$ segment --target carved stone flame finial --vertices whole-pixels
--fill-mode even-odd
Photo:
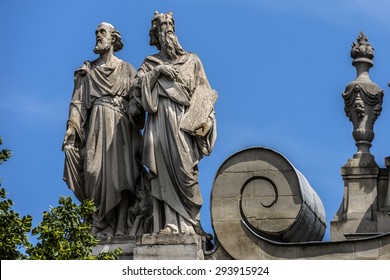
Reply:
[[[374,58],[374,49],[368,41],[368,38],[363,34],[365,33],[361,32],[357,38],[357,42],[352,42],[351,57],[354,59],[365,58],[371,60]]]

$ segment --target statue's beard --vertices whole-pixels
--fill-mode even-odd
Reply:
[[[109,50],[111,46],[111,42],[103,38],[103,39],[97,41],[94,49],[94,53],[99,54],[101,54]]]
[[[185,54],[185,52],[179,43],[177,37],[174,33],[168,32],[161,32],[159,35],[159,39],[161,47],[161,48],[165,50],[165,51],[172,60],[176,60],[179,56]]]

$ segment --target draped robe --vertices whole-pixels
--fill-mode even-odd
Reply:
[[[151,176],[151,191],[153,197],[166,203],[194,226],[199,224],[202,201],[198,179],[198,162],[203,156],[210,154],[216,139],[216,124],[213,110],[208,118],[211,120],[212,126],[208,133],[203,137],[193,135],[180,129],[181,120],[189,107],[192,95],[198,87],[211,89],[199,58],[194,53],[187,53],[174,62],[169,64],[175,68],[178,73],[177,77],[173,82],[161,73],[157,78],[154,69],[159,65],[168,64],[158,54],[146,58],[138,72],[136,80],[137,86],[133,96],[148,114],[142,142],[142,163],[149,169]]]
[[[136,159],[140,146],[140,133],[130,122],[128,115],[128,102],[130,89],[135,76],[135,69],[129,64],[119,59],[111,66],[97,66],[92,62],[86,61],[75,73],[75,85],[69,112],[69,119],[67,125],[73,127],[77,133],[75,145],[70,147],[65,147],[65,158],[64,179],[80,201],[87,199],[93,199],[97,209],[93,216],[93,225],[99,229],[103,229],[109,225],[114,229],[115,217],[112,210],[120,203],[123,191],[128,191],[133,198],[135,194],[135,186],[141,171],[141,164]]]

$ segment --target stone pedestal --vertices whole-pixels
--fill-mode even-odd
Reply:
[[[350,159],[346,165],[340,169],[344,182],[344,196],[340,207],[331,224],[331,240],[341,240],[357,238],[361,238],[363,233],[364,236],[378,233],[377,218],[378,211],[377,206],[379,168],[371,155],[366,155],[371,158],[358,158]]]
[[[156,234],[147,234],[143,235],[137,239],[136,246],[134,250],[134,260],[203,260],[204,256],[201,237],[197,235],[181,234],[177,234],[169,235],[168,234]]]
[[[383,192],[384,201],[381,203],[382,209],[386,211],[386,210],[390,212],[390,180],[388,180]],[[386,157],[385,159],[385,163],[387,174],[388,175],[387,178],[390,178],[390,157]]]
[[[385,164],[386,168],[380,170],[382,174],[379,179],[378,190],[378,212],[377,216],[378,226],[378,232],[390,232],[390,182],[389,177],[390,179],[390,157],[385,157]]]
[[[102,252],[106,252],[116,250],[114,249],[120,248],[122,249],[122,253],[120,254],[118,259],[121,260],[132,260],[133,258],[133,253],[135,246],[136,242],[135,238],[125,237],[105,237],[107,238],[102,238],[99,244],[93,248],[92,249],[92,253],[93,255],[97,255]]]

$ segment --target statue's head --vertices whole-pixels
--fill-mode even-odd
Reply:
[[[121,36],[118,30],[116,30],[114,26],[110,23],[102,22],[97,28],[95,33],[96,35],[96,44],[94,50],[95,53],[99,54],[103,53],[107,51],[112,47],[113,47],[113,51],[116,52],[122,49],[123,47]]]
[[[173,58],[185,54],[185,52],[179,43],[177,37],[175,33],[175,23],[172,12],[169,12],[166,14],[155,11],[152,22],[152,26],[149,33],[150,37],[150,46],[156,46],[158,50],[165,50],[170,57]]]

